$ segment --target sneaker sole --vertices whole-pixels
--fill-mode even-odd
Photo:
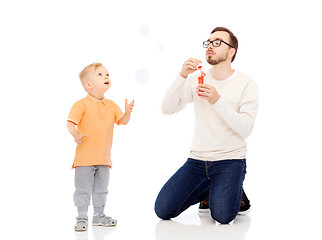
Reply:
[[[208,209],[198,209],[199,213],[210,213],[210,210]],[[247,214],[252,210],[250,209],[247,210],[242,212],[238,212],[238,215],[246,215]]]
[[[238,212],[238,215],[244,215],[248,214],[251,210],[250,207],[248,210],[240,212]]]
[[[87,231],[87,229],[75,229],[76,232],[82,232]]]
[[[198,209],[199,213],[208,213],[211,211],[208,209]]]
[[[108,225],[100,224],[93,223],[92,226],[98,226],[109,227],[113,227],[117,225],[118,224],[112,224]]]

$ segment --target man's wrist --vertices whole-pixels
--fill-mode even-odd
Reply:
[[[181,72],[179,73],[181,77],[186,78],[188,77],[188,74],[184,74]]]
[[[215,98],[214,99],[211,103],[213,105],[217,103],[220,98],[220,95],[219,95]]]

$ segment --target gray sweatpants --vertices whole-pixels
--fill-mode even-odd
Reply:
[[[106,196],[108,192],[107,188],[109,181],[109,170],[110,172],[109,166],[99,165],[93,166],[80,166],[75,168],[75,186],[74,201],[75,205],[78,209],[79,215],[83,215],[87,214],[88,207],[90,204],[91,195],[94,208],[95,215],[103,212],[105,206],[106,200]]]

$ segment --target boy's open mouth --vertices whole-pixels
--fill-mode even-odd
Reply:
[[[104,82],[104,84],[109,84],[109,81],[105,81],[107,82]]]

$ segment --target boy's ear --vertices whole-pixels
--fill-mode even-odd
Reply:
[[[85,85],[86,88],[88,89],[92,89],[93,87],[91,83],[90,82],[86,82]]]

